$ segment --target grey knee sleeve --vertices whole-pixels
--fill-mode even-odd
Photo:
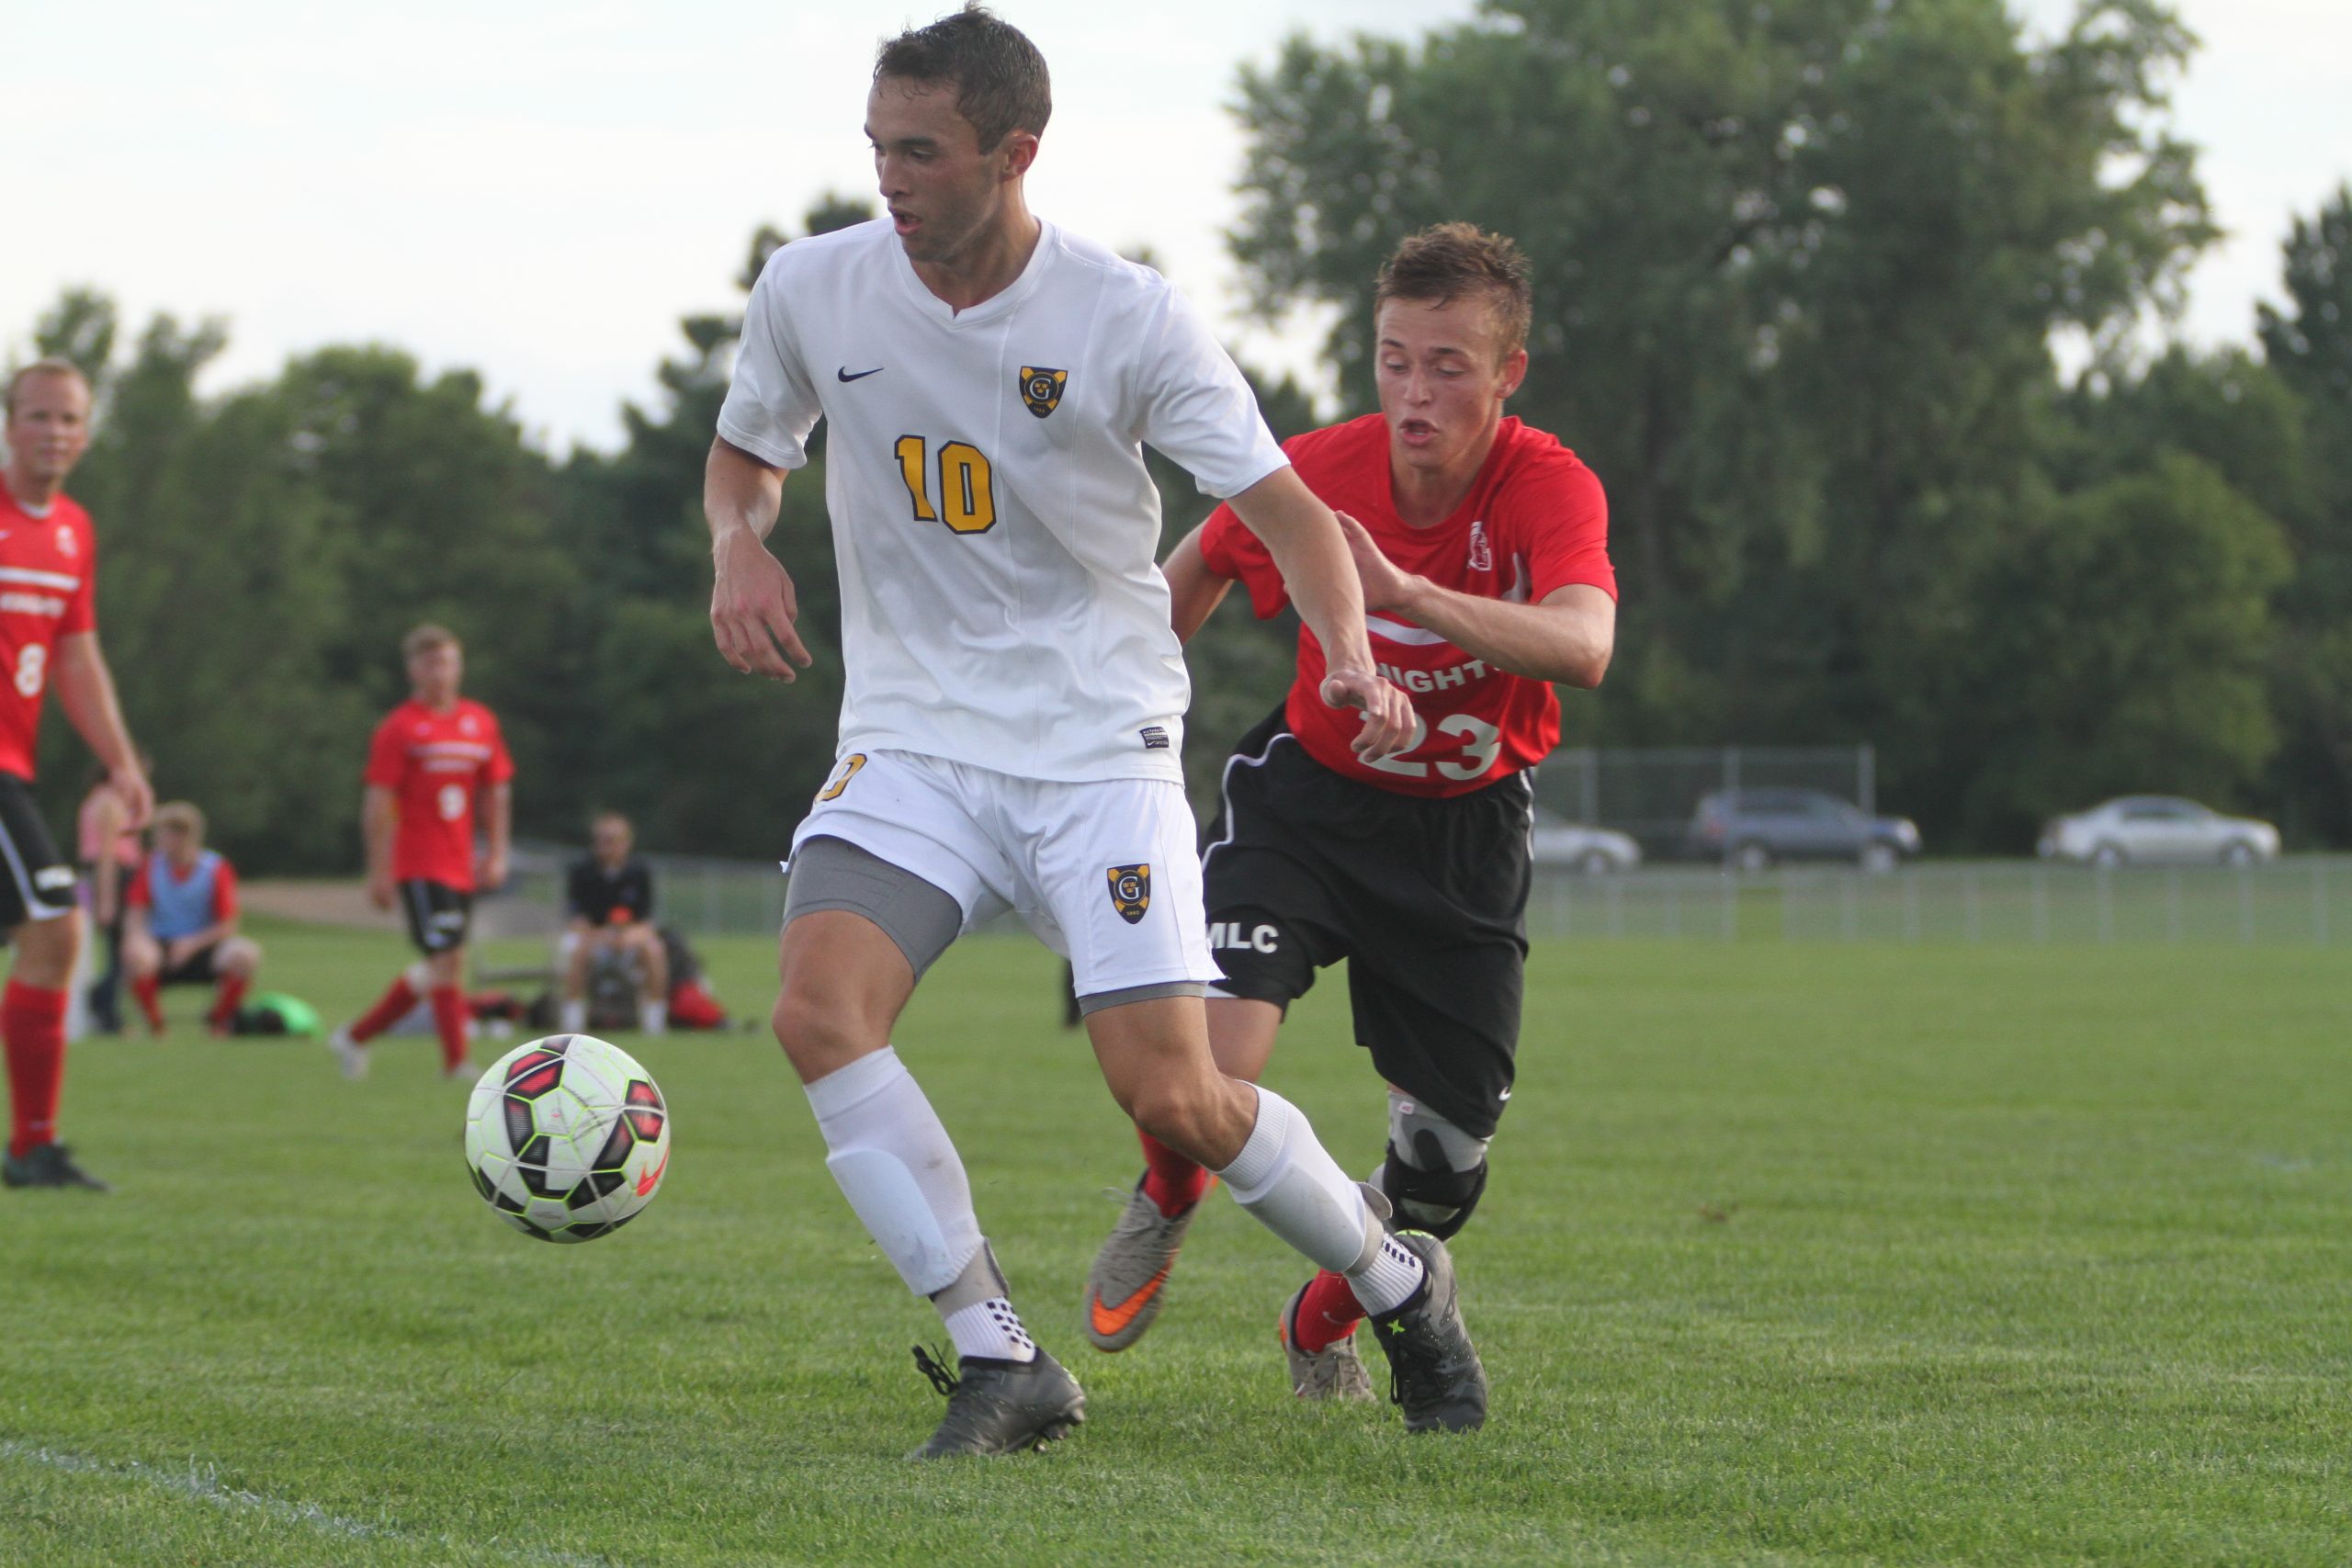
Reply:
[[[1476,1137],[1393,1089],[1390,1092],[1390,1137],[1378,1184],[1395,1206],[1399,1226],[1420,1229],[1445,1239],[1458,1233],[1475,1210],[1486,1186],[1487,1140]]]

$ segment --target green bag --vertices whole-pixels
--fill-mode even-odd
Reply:
[[[321,1033],[320,1019],[314,1009],[300,999],[285,993],[259,993],[237,1011],[232,1032],[239,1034],[282,1035],[311,1037]]]

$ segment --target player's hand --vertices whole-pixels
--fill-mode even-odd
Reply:
[[[175,969],[182,965],[192,956],[197,944],[191,937],[169,940],[164,945],[164,959],[165,967]]]
[[[112,769],[109,773],[109,784],[127,815],[121,831],[135,831],[146,826],[152,815],[154,803],[153,789],[142,770],[134,763]]]
[[[485,889],[493,890],[503,886],[507,879],[509,869],[508,856],[503,851],[487,854],[482,858],[478,868],[479,880]]]
[[[734,669],[787,682],[796,680],[796,668],[808,668],[813,661],[797,634],[797,596],[789,574],[756,535],[741,526],[719,535],[714,544],[715,580],[710,615],[718,651]]]
[[[1410,748],[1417,726],[1408,698],[1401,689],[1374,673],[1355,670],[1335,670],[1328,673],[1319,689],[1323,701],[1331,707],[1357,707],[1364,715],[1361,729],[1351,744],[1355,753],[1367,762],[1378,761]]]
[[[1345,512],[1334,512],[1353,560],[1367,610],[1392,610],[1403,607],[1419,579],[1402,570],[1382,552],[1365,526]]]
[[[372,906],[382,910],[390,910],[395,906],[395,887],[392,878],[388,874],[371,874],[368,880],[368,894]]]

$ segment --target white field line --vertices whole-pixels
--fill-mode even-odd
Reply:
[[[164,1469],[135,1461],[111,1461],[8,1439],[0,1439],[0,1461],[15,1461],[64,1472],[94,1474],[135,1482],[158,1491],[227,1509],[257,1513],[280,1523],[300,1526],[347,1540],[374,1540],[484,1551],[513,1562],[552,1565],[556,1568],[613,1568],[610,1559],[536,1549],[508,1547],[492,1542],[460,1542],[447,1535],[427,1536],[334,1515],[314,1504],[291,1502],[225,1485],[208,1469],[191,1463],[186,1472]]]

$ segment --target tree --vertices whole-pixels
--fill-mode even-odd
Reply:
[[[1953,693],[1921,676],[1967,638],[1977,576],[1995,568],[2036,489],[2040,420],[2055,389],[2046,341],[2062,325],[2110,340],[2148,311],[2174,306],[2188,262],[2212,233],[2189,151],[2164,130],[2165,86],[2191,42],[2166,9],[2143,0],[2093,0],[2056,44],[2029,51],[1998,0],[1493,0],[1475,23],[1430,33],[1417,47],[1370,38],[1333,51],[1295,39],[1271,67],[1242,73],[1249,207],[1233,243],[1263,310],[1312,299],[1341,307],[1329,347],[1350,402],[1370,404],[1369,299],[1377,264],[1402,235],[1433,221],[1464,217],[1516,237],[1534,265],[1533,371],[1514,409],[1571,442],[1608,485],[1623,600],[1618,667],[1598,700],[1598,734],[1615,740],[1879,739],[1893,795],[1933,825],[1957,820],[1966,761],[1942,743]]]

